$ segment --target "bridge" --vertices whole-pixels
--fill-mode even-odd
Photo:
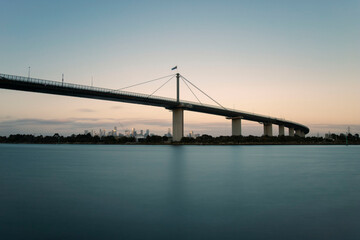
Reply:
[[[147,105],[166,108],[173,112],[173,141],[180,141],[184,134],[184,110],[189,111],[205,113],[214,115],[223,116],[232,121],[232,136],[241,136],[241,121],[244,120],[254,121],[263,124],[264,136],[273,136],[273,125],[278,125],[279,131],[279,136],[285,135],[285,128],[289,128],[289,136],[296,136],[305,137],[305,134],[309,133],[309,128],[301,124],[283,119],[226,108],[219,104],[214,100],[219,106],[204,104],[199,101],[199,103],[195,102],[180,100],[180,92],[179,81],[181,77],[188,81],[188,80],[178,73],[171,76],[176,76],[177,86],[177,97],[176,99],[125,91],[123,90],[116,90],[96,87],[69,83],[32,78],[5,74],[0,74],[0,88],[6,89],[68,96],[129,103]]]

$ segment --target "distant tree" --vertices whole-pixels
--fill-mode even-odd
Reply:
[[[343,133],[342,132],[338,138],[340,140],[345,140],[346,139],[346,135]]]
[[[359,134],[357,132],[354,136],[357,142],[358,140],[359,142]]]
[[[335,140],[339,137],[335,134],[331,134],[331,138],[334,140]]]
[[[106,136],[102,138],[103,143],[108,144],[116,144],[117,142],[117,141],[114,136]]]
[[[179,142],[186,143],[195,143],[196,142],[194,138],[186,137],[182,137],[181,141]]]
[[[163,138],[160,136],[154,135],[152,136],[147,136],[146,140],[144,140],[148,143],[161,143],[163,142]]]

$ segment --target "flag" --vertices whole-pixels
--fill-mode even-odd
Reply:
[[[172,70],[178,69],[177,68],[177,66],[176,66],[171,69]]]

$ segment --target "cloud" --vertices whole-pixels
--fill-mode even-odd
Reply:
[[[128,119],[106,118],[74,118],[52,119],[47,119],[27,118],[25,119],[16,119],[0,121],[0,135],[5,135],[21,133],[29,133],[48,134],[52,134],[55,132],[60,132],[65,134],[80,133],[86,129],[91,130],[91,129],[98,130],[99,128],[106,129],[113,129],[115,125],[121,128],[129,128],[140,126],[149,126],[147,127],[155,130],[167,128],[171,126],[171,120],[155,119]]]
[[[124,107],[120,106],[112,106],[111,109],[122,109]]]
[[[317,133],[321,133],[320,134],[329,132],[338,134],[340,133],[344,133],[348,131],[348,128],[350,128],[350,132],[353,133],[359,133],[360,131],[360,125],[354,124],[309,124],[310,132],[312,135],[316,135]]]
[[[81,108],[76,110],[79,112],[97,112],[95,110],[86,108]]]
[[[13,118],[9,115],[4,115],[6,116],[0,116],[0,121],[3,120],[7,120]]]

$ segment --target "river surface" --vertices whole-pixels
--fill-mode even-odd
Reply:
[[[142,146],[110,145],[46,145],[0,144],[0,239],[147,239],[287,239],[360,239],[360,146]]]

